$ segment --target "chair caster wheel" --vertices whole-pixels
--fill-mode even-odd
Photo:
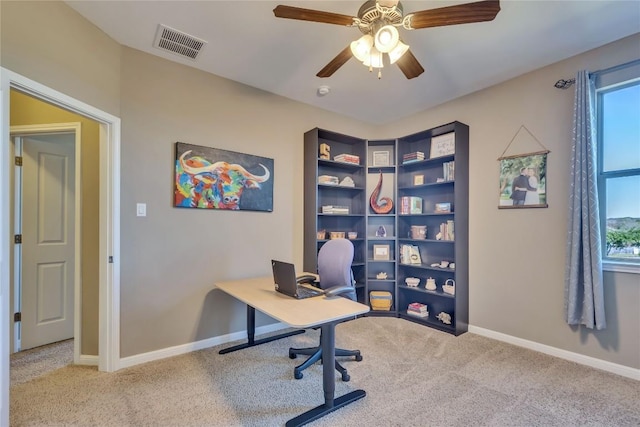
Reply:
[[[342,374],[342,381],[344,382],[348,382],[350,381],[350,377],[347,373],[343,373],[345,374]]]
[[[297,357],[298,356],[294,353],[289,353],[289,358],[292,359],[296,359]]]
[[[298,380],[303,378],[303,373],[299,372],[294,372],[294,378]]]
[[[363,360],[363,357],[360,355],[356,355],[355,358],[356,361],[359,362]]]

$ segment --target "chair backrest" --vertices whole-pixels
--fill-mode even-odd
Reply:
[[[344,239],[330,240],[323,244],[318,254],[318,273],[320,281],[320,288],[327,289],[336,286],[347,285],[354,286],[355,282],[352,271],[351,266],[354,256],[354,247],[351,241]],[[341,294],[341,296],[351,299],[355,301],[356,297],[355,286],[352,292]]]

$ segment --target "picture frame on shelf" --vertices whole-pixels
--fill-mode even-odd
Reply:
[[[430,158],[435,158],[442,157],[455,154],[455,132],[452,132],[437,136],[431,138]]]
[[[386,244],[374,244],[373,247],[373,259],[377,261],[386,261],[390,260],[390,245]]]
[[[435,210],[433,210],[437,213],[450,213],[451,211],[451,203],[445,202],[441,203],[436,203],[435,206]]]
[[[420,175],[422,174],[418,175],[414,175],[413,178],[413,184],[414,186],[423,185],[424,183],[424,175]]]
[[[372,154],[372,166],[389,166],[390,164],[390,155],[389,151],[374,151]]]

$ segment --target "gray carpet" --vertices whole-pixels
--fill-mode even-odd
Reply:
[[[337,345],[361,349],[364,358],[362,362],[344,362],[351,376],[351,382],[336,381],[337,395],[364,388],[366,397],[311,424],[319,426],[640,426],[640,382],[468,333],[457,338],[404,320],[392,318],[363,318],[337,326]],[[12,426],[282,426],[289,419],[322,403],[322,367],[318,364],[305,371],[303,380],[294,380],[292,371],[295,362],[287,357],[288,346],[316,345],[318,337],[317,330],[226,355],[218,355],[219,346],[110,373],[100,373],[95,367],[67,366],[11,386],[10,419]]]

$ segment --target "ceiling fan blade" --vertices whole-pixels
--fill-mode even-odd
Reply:
[[[350,46],[348,46],[342,51],[321,70],[315,76],[323,78],[329,77],[332,75],[353,56]]]
[[[417,77],[424,72],[424,69],[409,49],[396,63],[401,70],[403,72],[407,79],[411,79]]]
[[[442,26],[489,21],[493,20],[500,10],[500,4],[499,0],[487,0],[477,2],[439,8],[415,12],[411,15],[410,25],[412,29],[417,29]]]
[[[349,26],[353,24],[353,17],[351,16],[322,11],[307,9],[283,5],[279,5],[273,10],[275,17],[308,21],[332,24]]]

